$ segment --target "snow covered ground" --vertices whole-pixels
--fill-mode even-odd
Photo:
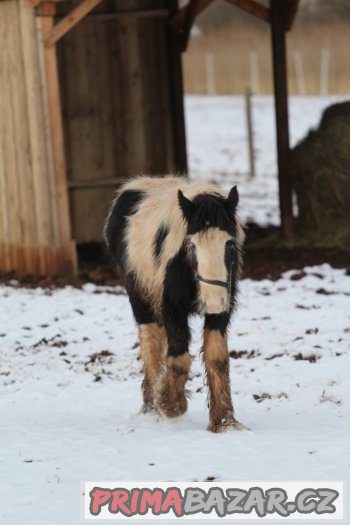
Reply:
[[[208,418],[202,365],[199,358],[201,327],[200,319],[193,319],[191,396],[188,413],[176,421],[166,421],[153,416],[139,415],[141,374],[135,326],[124,289],[86,284],[82,290],[70,287],[54,290],[20,288],[15,282],[0,286],[0,523],[6,525],[74,525],[79,523],[81,482],[89,480],[206,480],[209,476],[219,480],[274,481],[350,481],[350,420],[348,402],[350,391],[350,276],[324,265],[286,273],[277,281],[241,281],[240,309],[234,319],[229,340],[232,390],[238,419],[250,427],[251,431],[213,435],[205,430]],[[257,98],[254,104],[258,173],[256,181],[246,181],[247,165],[242,101],[236,97],[212,99],[191,97],[187,102],[190,163],[193,173],[229,185],[238,182],[242,197],[241,214],[260,222],[278,222],[277,210],[272,104],[269,98]],[[330,99],[292,99],[291,110],[293,143],[318,121],[320,112]],[[350,513],[350,499],[347,491],[347,517]]]
[[[193,320],[193,377],[188,386],[192,394],[188,413],[176,421],[165,421],[153,416],[139,415],[141,366],[137,359],[136,334],[127,298],[120,289],[98,287],[88,283],[82,290],[69,287],[53,291],[21,289],[15,286],[0,286],[0,337],[1,359],[0,379],[1,445],[0,459],[1,487],[0,523],[8,525],[72,525],[79,522],[79,499],[82,481],[103,479],[136,480],[205,480],[209,475],[221,480],[342,480],[350,482],[349,445],[350,424],[348,402],[350,387],[350,308],[350,277],[343,271],[324,266],[305,268],[304,273],[289,271],[278,282],[242,280],[240,307],[233,323],[229,343],[231,357],[231,380],[237,417],[253,430],[214,435],[205,430],[208,418],[202,366],[199,358],[201,326],[200,319]]]
[[[278,197],[275,138],[275,116],[272,96],[254,96],[252,100],[252,111],[256,165],[256,179],[249,180],[249,170],[244,98],[236,96],[209,97],[201,96],[188,96],[186,100],[186,112],[189,164],[192,177],[213,180],[228,188],[234,184],[238,184],[241,198],[240,214],[244,220],[251,220],[263,225],[279,223]],[[349,97],[309,97],[291,97],[289,107],[291,144],[292,146],[306,135],[309,129],[318,125],[322,111],[330,104],[349,99]]]

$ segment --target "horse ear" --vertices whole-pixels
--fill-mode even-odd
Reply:
[[[192,213],[194,206],[191,200],[185,197],[182,191],[178,189],[178,202],[181,209],[186,220],[189,220],[192,214]]]
[[[239,197],[238,193],[237,186],[233,186],[230,191],[227,199],[232,207],[235,208],[237,207],[239,201]]]

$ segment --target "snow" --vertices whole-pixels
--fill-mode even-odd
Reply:
[[[240,303],[229,337],[232,391],[237,417],[252,430],[215,435],[206,431],[208,416],[202,364],[199,355],[201,344],[201,319],[191,320],[193,336],[191,347],[193,362],[188,413],[176,420],[169,421],[153,415],[140,415],[141,364],[138,358],[136,328],[124,288],[97,286],[89,282],[81,289],[70,287],[52,290],[21,288],[16,281],[0,286],[0,475],[1,495],[0,522],[6,525],[71,525],[79,523],[82,482],[102,479],[121,480],[204,480],[210,475],[219,480],[272,481],[350,481],[349,446],[350,421],[347,403],[350,391],[350,356],[349,349],[350,319],[350,276],[325,264],[285,273],[278,281],[245,279],[241,283]],[[272,108],[270,99],[259,97],[254,102],[258,173],[256,181],[248,181],[242,101],[236,97],[212,99],[192,97],[187,100],[190,164],[195,175],[214,179],[227,186],[238,182],[242,197],[241,214],[261,222],[277,222]],[[291,109],[293,142],[302,136],[308,127],[318,121],[320,111],[330,99],[292,99]],[[350,512],[350,497],[345,511]]]
[[[79,520],[79,492],[82,481],[103,479],[136,480],[205,480],[209,475],[221,480],[283,480],[350,481],[348,454],[350,425],[348,409],[345,404],[350,392],[349,313],[350,278],[342,271],[325,265],[305,268],[303,273],[291,271],[275,282],[243,280],[241,284],[240,307],[234,319],[228,348],[242,356],[230,359],[233,396],[238,419],[252,430],[215,435],[205,431],[208,419],[202,366],[199,354],[201,343],[201,319],[193,319],[191,396],[188,413],[176,421],[167,421],[155,416],[139,415],[141,371],[136,344],[136,330],[127,298],[120,289],[99,287],[89,283],[82,290],[69,287],[52,291],[1,285],[0,290],[1,320],[1,401],[1,453],[2,503],[0,514],[5,525],[20,524],[24,515],[27,525],[76,524]]]
[[[226,189],[237,183],[241,200],[241,215],[244,221],[254,221],[262,225],[279,225],[278,195],[275,138],[275,120],[273,100],[271,96],[252,96],[252,112],[256,174],[256,178],[252,181],[249,176],[249,170],[244,98],[237,96],[208,97],[204,96],[187,96],[186,101],[186,113],[189,165],[192,178],[209,179],[219,183]],[[291,145],[295,144],[306,135],[309,129],[318,125],[322,111],[329,105],[349,98],[340,96],[318,97],[314,96],[302,97],[295,96],[290,98],[289,108]]]

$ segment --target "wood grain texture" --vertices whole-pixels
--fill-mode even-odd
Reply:
[[[175,170],[174,124],[172,105],[172,80],[169,74],[170,66],[167,33],[167,20],[163,17],[124,16],[119,18],[88,16],[57,45],[65,139],[67,166],[73,233],[78,242],[101,241],[104,220],[119,181],[139,173],[164,174]],[[134,1],[118,5],[124,9],[140,8],[141,2]],[[164,9],[164,3],[149,1],[143,8],[159,7]]]
[[[102,1],[100,0],[84,0],[76,7],[59,22],[54,26],[51,27],[44,36],[43,40],[46,47],[51,47],[55,45],[65,34],[73,28],[95,7]]]
[[[0,56],[0,248],[0,270],[12,271],[29,274],[53,274],[67,267],[67,257],[71,264],[75,257],[74,253],[68,253],[67,245],[71,248],[70,234],[64,239],[58,235],[58,224],[69,221],[68,213],[60,219],[56,205],[57,190],[61,189],[57,182],[55,166],[53,161],[51,135],[48,131],[45,116],[48,98],[46,94],[39,53],[40,43],[33,9],[23,0],[0,3],[0,34],[2,45]],[[67,195],[67,187],[64,190]]]

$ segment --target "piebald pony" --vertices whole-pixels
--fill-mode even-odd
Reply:
[[[231,428],[244,428],[234,417],[229,380],[229,359],[227,345],[227,331],[237,294],[237,282],[241,266],[241,257],[244,234],[237,215],[238,193],[235,186],[227,195],[215,185],[204,182],[192,182],[180,177],[139,177],[131,180],[121,187],[108,215],[105,228],[105,239],[110,253],[124,277],[131,305],[139,330],[141,355],[144,363],[144,379],[142,384],[144,411],[157,410],[170,418],[184,413],[187,408],[185,385],[189,375],[191,358],[188,351],[190,339],[188,317],[193,314],[204,315],[204,334],[203,353],[209,391],[210,431],[218,432]]]

